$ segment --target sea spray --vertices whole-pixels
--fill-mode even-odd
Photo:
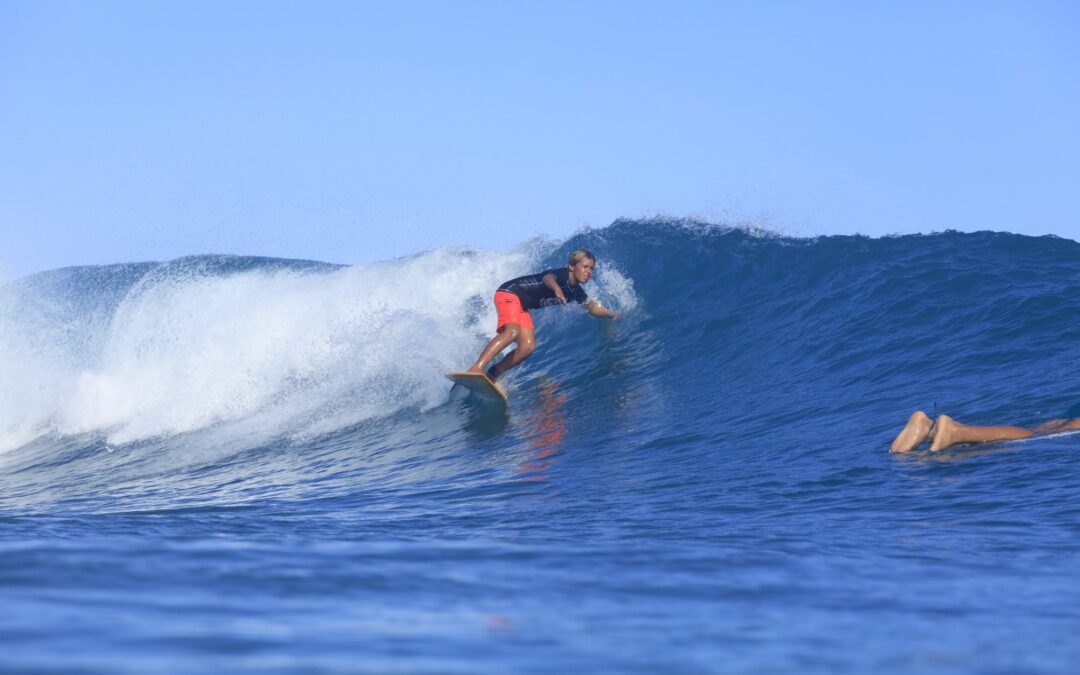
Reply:
[[[4,448],[9,449],[40,433],[69,434],[101,432],[114,444],[189,431],[258,415],[264,435],[305,433],[312,428],[331,428],[408,406],[433,406],[445,396],[441,372],[460,363],[494,322],[489,303],[479,302],[504,278],[528,269],[533,262],[527,253],[499,254],[474,250],[444,249],[363,267],[334,267],[266,260],[245,264],[229,257],[183,259],[145,269],[143,276],[111,296],[113,303],[79,303],[89,290],[72,281],[60,290],[76,297],[50,295],[55,286],[38,279],[7,289],[0,319],[7,374],[2,384]],[[109,277],[99,267],[65,271],[65,277]]]

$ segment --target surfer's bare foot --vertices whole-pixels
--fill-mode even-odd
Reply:
[[[931,452],[937,452],[945,449],[953,445],[955,441],[954,439],[959,423],[947,415],[942,414],[937,419],[934,425],[930,448]]]
[[[891,446],[891,452],[898,453],[908,452],[925,441],[930,431],[932,423],[929,417],[921,411],[916,411],[912,415],[904,428],[894,440]]]

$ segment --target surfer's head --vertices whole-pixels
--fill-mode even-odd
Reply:
[[[568,266],[570,270],[570,280],[572,284],[585,283],[591,278],[596,264],[596,258],[590,251],[583,249],[577,249],[570,254],[568,261]]]

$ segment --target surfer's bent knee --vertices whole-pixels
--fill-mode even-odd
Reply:
[[[517,350],[521,358],[526,358],[534,352],[535,348],[535,340],[531,339],[518,340]]]

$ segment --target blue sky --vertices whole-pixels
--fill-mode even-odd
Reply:
[[[723,222],[749,220],[790,234],[870,234],[989,229],[1080,238],[1080,4],[1069,2],[652,2],[437,3],[289,2],[55,2],[0,0],[0,273],[5,279],[59,266],[159,259],[212,251],[365,263],[451,243],[505,249],[539,234],[562,239],[584,225],[602,226],[619,217],[688,216]]]

